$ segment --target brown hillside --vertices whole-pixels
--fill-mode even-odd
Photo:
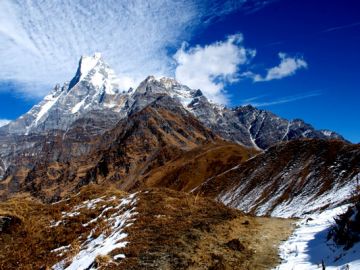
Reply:
[[[246,215],[208,199],[166,189],[149,189],[130,195],[110,187],[88,185],[77,194],[55,204],[46,204],[33,200],[19,197],[0,204],[0,216],[12,218],[13,222],[0,232],[0,269],[48,269],[56,264],[61,269],[81,259],[87,249],[92,247],[94,254],[115,235],[117,217],[125,217],[128,210],[132,216],[123,227],[122,232],[127,234],[123,241],[129,242],[125,247],[113,249],[100,256],[87,254],[92,257],[90,266],[99,269],[268,269],[278,264],[277,245],[291,233],[293,220],[261,218]],[[103,237],[107,239],[97,246],[89,246],[89,241]],[[120,253],[125,254],[121,257],[115,257]]]
[[[166,163],[162,166],[156,168],[148,172],[142,177],[140,186],[151,187],[165,187],[181,191],[189,192],[200,185],[208,179],[233,168],[258,153],[255,149],[244,147],[240,145],[224,141],[219,141],[207,144],[186,152],[174,159]]]
[[[34,156],[30,162],[27,156],[25,160],[20,156],[16,164],[7,173],[0,187],[0,196],[4,199],[19,192],[26,192],[45,201],[55,201],[72,192],[76,192],[80,187],[93,182],[98,183],[111,182],[126,190],[137,185],[136,181],[143,175],[155,168],[161,166],[185,152],[218,139],[214,134],[170,98],[165,96],[160,96],[158,100],[142,110],[119,122],[115,128],[101,136],[91,138],[84,136],[85,143],[81,141],[82,135],[81,131],[82,121],[77,122],[74,127],[65,134],[57,136],[50,142],[45,141],[43,150],[39,156]],[[75,137],[73,130],[77,131]]]

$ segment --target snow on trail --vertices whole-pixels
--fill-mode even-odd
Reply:
[[[326,210],[319,214],[308,215],[297,224],[299,226],[294,232],[292,236],[280,246],[280,255],[282,262],[279,266],[274,269],[279,270],[301,270],[322,269],[322,260],[326,266],[326,270],[347,270],[360,269],[360,243],[358,243],[348,250],[344,250],[342,246],[338,246],[331,240],[327,241],[327,236],[330,228],[333,224],[336,216],[346,211],[349,205],[345,205],[332,209]]]
[[[79,252],[71,259],[67,258],[61,261],[51,268],[55,270],[83,270],[91,268],[94,262],[97,257],[107,255],[116,249],[125,247],[128,243],[124,240],[128,235],[124,232],[124,228],[131,226],[135,220],[134,216],[137,215],[135,204],[137,199],[134,193],[120,200],[117,206],[113,207],[108,207],[103,210],[98,217],[83,225],[85,227],[99,219],[104,217],[104,213],[112,209],[117,209],[106,221],[110,226],[107,231],[111,233],[102,232],[99,236],[95,237],[93,235],[95,229],[92,230],[85,241],[81,244]],[[97,203],[103,201],[102,197],[94,200],[84,202],[83,205],[77,207],[76,211],[84,207],[91,209],[95,207]],[[116,260],[125,258],[125,255],[120,253],[115,255],[113,259]],[[114,197],[109,200],[113,201]]]

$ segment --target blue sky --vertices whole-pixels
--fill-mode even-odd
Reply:
[[[320,129],[330,129],[338,132],[353,142],[360,142],[360,112],[360,75],[360,3],[356,0],[326,0],[230,1],[175,1],[152,1],[151,5],[139,0],[128,6],[127,1],[78,1],[63,0],[62,5],[56,4],[40,5],[38,1],[29,1],[28,6],[21,5],[21,1],[5,0],[0,3],[0,56],[3,62],[0,68],[0,119],[14,119],[27,111],[58,83],[70,80],[76,69],[77,62],[81,54],[91,54],[101,50],[105,59],[120,75],[136,84],[149,74],[172,76],[191,87],[204,89],[204,93],[214,100],[233,106],[249,103],[289,119],[300,118]]]

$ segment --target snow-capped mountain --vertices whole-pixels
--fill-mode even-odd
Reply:
[[[156,79],[153,75],[145,79],[135,90],[131,88],[127,90],[120,89],[119,80],[114,71],[105,63],[100,54],[96,52],[94,56],[80,58],[77,71],[73,79],[62,86],[57,85],[39,104],[34,106],[29,112],[4,127],[0,128],[0,133],[22,134],[43,133],[52,130],[67,130],[77,119],[88,116],[90,111],[96,111],[110,129],[118,121],[124,118],[134,111],[142,109],[155,100],[159,94],[168,95],[181,103],[184,107],[209,128],[223,137],[247,146],[265,149],[275,143],[303,137],[308,138],[343,138],[339,135],[330,131],[317,131],[311,126],[300,120],[289,121],[266,111],[259,110],[251,106],[247,106],[229,109],[209,101],[200,90],[193,90],[171,78]]]
[[[114,72],[103,60],[98,53],[91,57],[82,57],[79,62],[79,66],[73,79],[61,87],[57,85],[39,104],[34,106],[29,112],[5,126],[0,128],[0,177],[6,176],[6,171],[20,160],[25,164],[33,168],[35,161],[47,156],[48,146],[43,144],[44,141],[58,140],[54,131],[67,134],[68,141],[73,140],[76,145],[69,148],[77,149],[67,154],[65,159],[86,154],[94,147],[90,144],[78,144],[82,142],[90,142],[91,138],[112,129],[119,121],[141,110],[165,94],[179,104],[174,107],[181,106],[213,132],[225,139],[239,143],[245,146],[264,149],[278,142],[291,140],[304,137],[315,138],[342,138],[337,133],[317,131],[309,125],[300,120],[290,121],[281,118],[271,113],[248,106],[231,109],[209,102],[200,90],[193,90],[171,78],[164,78],[158,79],[149,75],[136,89],[120,90],[119,81]],[[50,159],[59,159],[58,155],[52,154]]]
[[[127,90],[120,89],[119,84],[119,79],[114,72],[103,60],[100,54],[89,57],[81,57],[77,71],[73,79],[62,86],[57,85],[39,104],[34,106],[30,111],[0,130],[4,133],[19,134],[42,133],[51,130],[67,130],[73,122],[80,118],[85,116],[92,111],[104,111],[107,113],[101,113],[104,122],[109,122],[109,128],[119,120],[127,116],[130,112],[134,110],[133,106],[140,110],[154,100],[154,94],[166,94],[178,100],[186,107],[196,95],[196,91],[192,90],[185,86],[181,85],[174,80],[169,78],[162,78],[158,80],[151,76],[144,80],[135,91],[131,88]]]
[[[54,129],[65,130],[77,119],[90,111],[97,110],[103,110],[111,112],[119,112],[124,104],[126,99],[127,93],[120,92],[114,71],[103,61],[100,54],[96,54],[91,57],[83,57],[80,59],[79,66],[74,78],[69,83],[65,83],[61,88],[58,84],[38,105],[36,105],[27,113],[15,121],[11,122],[6,128],[9,133],[21,134],[40,133]]]
[[[73,137],[82,138],[101,134],[113,128],[121,120],[141,110],[162,96],[168,96],[184,109],[189,112],[206,127],[221,137],[248,147],[254,147],[258,149],[265,149],[279,142],[292,140],[300,138],[319,138],[323,139],[332,138],[343,139],[340,135],[330,131],[318,131],[301,120],[288,121],[273,114],[250,106],[246,106],[230,109],[211,102],[197,89],[192,89],[170,78],[164,78],[158,79],[152,76],[147,77],[136,89],[123,90],[120,86],[120,81],[113,70],[105,63],[100,54],[96,54],[93,56],[80,58],[78,68],[73,79],[62,86],[57,85],[42,101],[18,119],[0,128],[0,177],[4,174],[10,163],[20,155],[35,156],[39,154],[39,150],[34,148],[34,145],[42,145],[35,140],[40,135],[47,137],[55,131],[66,132],[72,130]],[[74,129],[74,125],[82,126]]]

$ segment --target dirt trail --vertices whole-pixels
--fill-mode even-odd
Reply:
[[[152,189],[139,193],[139,202],[137,209],[141,215],[132,227],[129,236],[129,245],[125,250],[126,258],[121,265],[126,269],[216,269],[220,270],[241,269],[269,269],[276,266],[279,262],[278,247],[281,241],[286,240],[294,229],[294,220],[263,217],[248,216],[237,210],[228,208],[221,204],[206,198],[192,196],[188,194],[164,189]]]

